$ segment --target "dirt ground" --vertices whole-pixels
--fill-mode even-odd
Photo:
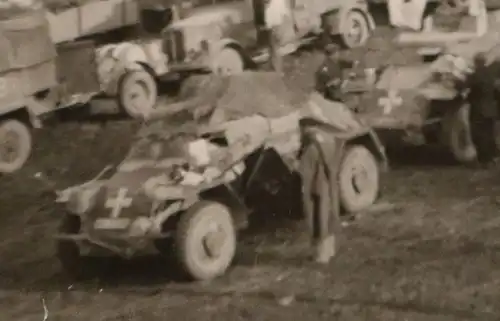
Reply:
[[[131,121],[120,120],[106,123],[62,123],[53,130],[41,130],[37,137],[38,145],[31,163],[18,174],[0,178],[0,315],[2,320],[31,321],[44,321],[44,305],[48,311],[48,320],[138,320],[353,320],[415,321],[500,320],[500,234],[498,169],[472,170],[447,162],[446,155],[431,148],[402,149],[394,158],[392,170],[383,176],[383,201],[395,204],[395,210],[360,217],[344,229],[342,248],[337,258],[328,267],[319,267],[305,260],[307,241],[299,223],[271,219],[260,231],[241,237],[241,246],[233,269],[224,277],[209,283],[188,284],[177,281],[169,272],[168,266],[153,258],[146,258],[112,265],[108,272],[92,282],[74,283],[63,278],[54,254],[53,236],[60,216],[45,185],[33,177],[38,172],[43,172],[61,187],[90,178],[106,165],[120,159],[127,149],[128,139],[138,126]],[[392,51],[389,45],[390,31],[384,29],[373,39],[368,51],[355,54],[373,64],[389,61],[401,63],[412,59],[407,51]],[[312,83],[312,72],[319,62],[317,54],[305,52],[301,56],[289,59],[290,81],[299,81],[306,90]]]

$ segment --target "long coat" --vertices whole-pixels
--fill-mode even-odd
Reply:
[[[304,128],[302,139],[302,149],[300,155],[300,164],[299,169],[302,180],[302,199],[304,213],[311,232],[313,241],[317,241],[336,233],[339,227],[339,216],[340,208],[339,203],[337,174],[343,145],[343,141],[334,137],[334,135],[316,127]]]
[[[470,90],[468,97],[468,99],[471,105],[470,116],[472,120],[487,119],[494,119],[498,117],[499,113],[497,104],[495,83],[496,77],[494,69],[487,66],[477,68],[467,81],[467,84]]]

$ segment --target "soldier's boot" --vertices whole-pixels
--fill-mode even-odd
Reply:
[[[315,260],[317,263],[324,264],[328,264],[333,257],[334,257],[336,253],[336,249],[335,238],[334,236],[328,236],[317,243],[316,248],[316,255]]]

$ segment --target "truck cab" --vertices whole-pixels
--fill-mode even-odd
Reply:
[[[236,73],[249,68],[256,63],[265,62],[269,55],[266,47],[264,21],[264,0],[219,0],[195,5],[183,11],[179,19],[171,23],[164,31],[165,52],[168,57],[170,70],[174,72],[201,71]],[[332,1],[318,0],[312,1],[297,0],[289,2],[290,14],[283,24],[281,34],[282,54],[292,53],[302,44],[325,30],[332,36],[339,36],[345,46],[351,48],[364,45],[375,26],[366,2],[362,0],[350,1]]]

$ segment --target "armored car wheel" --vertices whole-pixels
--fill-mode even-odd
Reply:
[[[20,169],[26,162],[31,154],[32,146],[32,136],[29,127],[25,124],[17,120],[11,119],[8,120],[0,121],[0,173],[12,173]]]
[[[339,175],[339,192],[340,202],[342,209],[349,213],[354,213],[365,209],[373,204],[377,199],[379,192],[379,167],[374,155],[365,147],[361,145],[347,146],[340,164]]]
[[[120,106],[126,114],[133,118],[146,118],[154,109],[157,101],[158,91],[156,80],[154,78],[150,73],[144,70],[132,70],[134,71],[129,71],[123,75],[120,81],[118,92],[118,98]]]
[[[442,122],[442,135],[443,142],[447,147],[456,161],[463,163],[471,162],[475,160],[477,155],[476,150],[471,135],[469,121],[469,105],[464,104],[457,109],[450,109],[445,115]]]
[[[234,257],[236,249],[236,232],[231,213],[227,207],[222,204],[214,202],[203,201],[194,205],[186,212],[181,215],[176,232],[176,254],[182,269],[191,278],[195,280],[208,280],[223,275],[229,267]]]
[[[370,28],[367,20],[364,15],[360,12],[356,10],[351,10],[347,15],[344,21],[342,22],[340,30],[340,37],[344,46],[349,49],[354,48],[360,47],[366,44],[369,38],[370,34]]]

